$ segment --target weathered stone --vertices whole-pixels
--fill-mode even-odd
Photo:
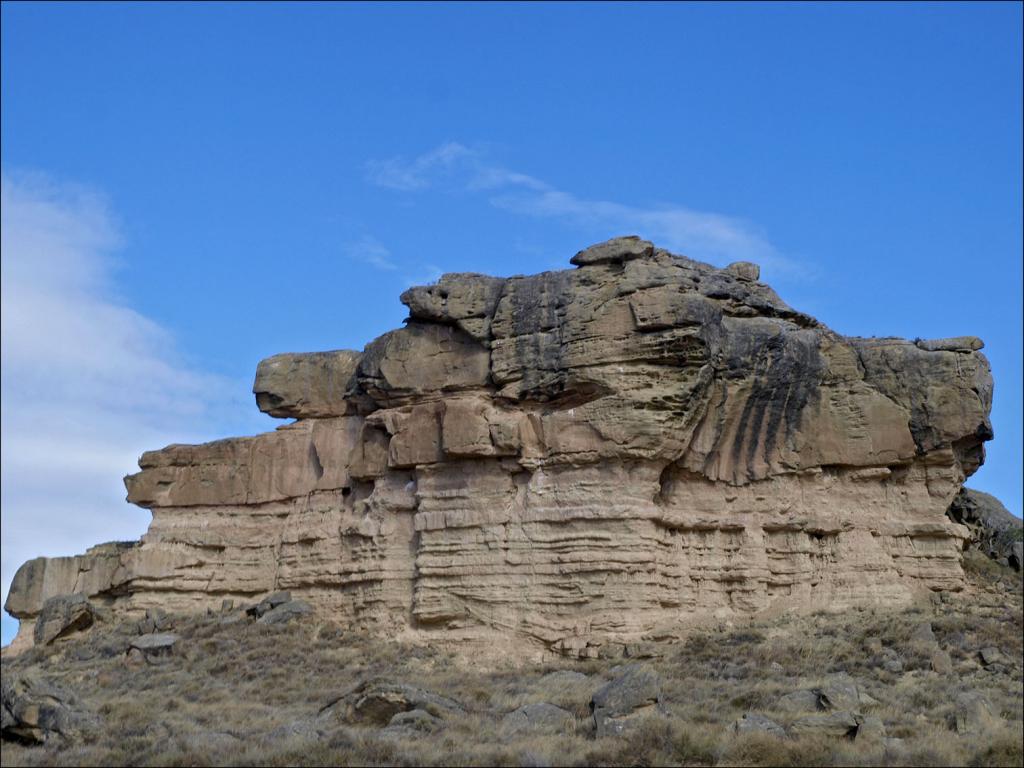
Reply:
[[[767,609],[810,610],[910,604],[919,594],[963,589],[961,550],[968,530],[944,514],[966,478],[978,468],[990,436],[991,377],[985,356],[961,342],[931,351],[907,340],[846,338],[790,307],[745,264],[722,269],[675,255],[636,238],[620,238],[579,252],[576,269],[505,278],[460,273],[402,294],[411,314],[406,326],[370,342],[363,352],[276,356],[260,365],[255,386],[260,408],[299,420],[264,434],[146,452],[126,484],[129,500],[153,511],[152,524],[139,545],[95,548],[82,557],[32,560],[17,572],[6,606],[21,622],[16,645],[27,647],[45,599],[77,591],[108,604],[114,617],[138,616],[149,607],[177,613],[206,611],[227,598],[240,606],[280,589],[341,624],[427,644],[448,633],[492,653],[551,652],[589,659],[641,648],[640,640],[704,619],[738,617]]]
[[[445,718],[465,713],[463,708],[454,700],[408,684],[374,680],[365,682],[322,707],[319,714],[324,718],[339,718],[349,723],[385,726],[399,713],[421,710],[437,718]]]
[[[817,734],[834,737],[855,738],[859,727],[857,716],[849,711],[837,711],[826,714],[812,715],[796,720],[790,727],[790,732],[796,735]]]
[[[50,598],[43,604],[34,628],[34,641],[36,645],[46,645],[57,639],[92,626],[94,619],[94,610],[84,594],[79,593],[70,595],[62,595]]]
[[[815,711],[819,709],[819,694],[813,690],[799,690],[784,695],[776,701],[775,706],[777,710],[789,712],[804,712]]]
[[[930,622],[921,622],[915,629],[911,635],[911,641],[925,645],[932,645],[936,643],[936,639]]]
[[[877,706],[881,703],[878,700],[860,690],[859,695],[859,700],[861,705],[868,708]]]
[[[999,649],[993,646],[988,646],[980,650],[979,657],[984,665],[988,666],[999,663],[1003,663],[1005,661],[1005,657]]]
[[[967,527],[970,531],[971,545],[993,559],[1002,562],[1020,571],[1022,566],[1021,552],[1022,542],[1022,521],[1011,514],[999,500],[989,494],[963,487],[954,499],[947,512],[950,519]]]
[[[898,653],[893,648],[887,648],[883,650],[882,668],[893,674],[901,674],[904,670],[904,664]]]
[[[998,723],[998,719],[994,713],[991,704],[983,694],[975,691],[967,691],[958,695],[955,701],[955,708],[953,718],[953,727],[960,735],[976,735],[981,734],[995,727]]]
[[[261,600],[256,604],[246,608],[247,615],[257,618],[259,618],[275,609],[293,601],[290,591],[279,591],[271,594]]]
[[[358,365],[362,353],[349,350],[336,350],[329,352],[295,354],[289,353],[275,355],[260,362],[257,369],[253,390],[258,408],[272,416],[282,418],[320,418],[346,415],[354,411],[354,405],[344,397]]]
[[[146,610],[145,620],[151,628],[147,632],[161,632],[169,629],[173,626],[169,615],[162,609],[158,607],[151,607]]]
[[[955,337],[929,340],[918,339],[914,343],[920,348],[927,351],[933,351],[972,352],[980,350],[984,347],[984,343],[980,338],[972,336]]]
[[[883,721],[878,717],[855,714],[855,719],[857,722],[857,729],[855,735],[856,742],[883,742],[887,736],[887,732]]]
[[[140,660],[149,663],[159,663],[165,661],[173,654],[175,646],[180,639],[178,635],[171,633],[159,633],[142,635],[131,640],[129,647],[129,659],[134,660]]]
[[[621,262],[633,259],[648,257],[655,253],[653,244],[636,236],[623,236],[592,246],[579,252],[569,260],[571,264],[582,266],[612,262]]]
[[[844,675],[836,675],[831,677],[820,687],[816,690],[819,708],[826,710],[844,710],[855,711],[859,708],[860,702],[859,692],[855,681]]]
[[[930,654],[930,666],[932,670],[938,674],[945,675],[953,674],[953,666],[951,657],[948,651],[937,648]]]
[[[641,665],[628,665],[618,677],[603,686],[594,693],[589,704],[598,737],[619,734],[638,717],[657,713],[661,700],[660,679],[652,669]]]
[[[546,702],[526,704],[507,714],[501,719],[500,726],[507,737],[524,733],[565,733],[573,726],[574,718],[572,714],[561,708]]]
[[[760,276],[760,269],[758,265],[750,262],[739,261],[730,264],[724,269],[738,279],[746,281],[757,281]]]
[[[270,625],[286,623],[295,618],[312,613],[313,611],[309,604],[303,601],[298,600],[294,600],[279,605],[271,609],[263,614],[257,619],[257,623]]]
[[[16,674],[6,670],[0,679],[2,723],[0,734],[6,740],[13,740],[31,744],[41,744],[55,738],[65,743],[98,728],[98,718],[79,706],[76,697],[63,687],[49,681],[28,675]]]
[[[746,713],[734,722],[732,726],[733,732],[737,734],[754,733],[764,733],[782,738],[786,736],[785,729],[777,723],[762,715],[755,713]]]
[[[390,720],[385,728],[380,732],[382,737],[389,738],[402,738],[406,739],[419,737],[426,733],[430,733],[438,730],[444,726],[443,720],[422,709],[414,709],[409,711],[402,711],[395,714]]]

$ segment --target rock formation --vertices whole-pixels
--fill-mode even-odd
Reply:
[[[1024,562],[1024,533],[1021,520],[1013,516],[999,500],[989,494],[964,487],[954,499],[947,513],[953,521],[964,525],[969,529],[971,545],[999,563],[1020,571]]]
[[[259,364],[253,389],[261,411],[297,420],[263,435],[148,451],[126,483],[129,501],[152,510],[152,525],[139,543],[101,545],[78,557],[32,560],[17,571],[6,608],[21,621],[22,644],[47,597],[74,592],[128,615],[153,607],[188,612],[285,589],[343,626],[411,639],[483,640],[491,647],[531,647],[580,656],[595,655],[601,646],[674,636],[690,622],[772,609],[803,610],[908,601],[919,591],[960,589],[960,555],[967,531],[944,514],[964,481],[983,461],[992,389],[989,365],[973,336],[928,341],[843,337],[784,303],[747,262],[717,269],[628,236],[587,248],[571,260],[577,269],[506,278],[448,273],[437,284],[406,290],[407,324],[372,341],[364,350],[277,355]]]

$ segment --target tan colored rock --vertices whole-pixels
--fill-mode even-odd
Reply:
[[[653,252],[654,248],[653,244],[636,236],[623,236],[592,246],[579,252],[569,261],[573,264],[579,266],[611,262],[613,263],[650,256]]]
[[[279,355],[261,363],[254,388],[261,409],[299,420],[266,434],[148,452],[126,484],[130,501],[153,510],[151,527],[138,545],[27,563],[15,577],[6,608],[22,621],[22,647],[45,600],[57,594],[102,595],[114,612],[140,616],[147,607],[183,612],[255,600],[280,589],[344,626],[416,641],[475,641],[493,651],[533,649],[587,658],[645,639],[675,636],[690,623],[773,610],[814,610],[909,602],[920,592],[962,589],[961,551],[968,530],[944,514],[964,481],[983,461],[992,387],[988,364],[975,343],[844,338],[785,304],[747,263],[720,269],[671,254],[637,238],[619,238],[577,253],[578,269],[507,278],[461,273],[402,294],[411,314],[408,324],[371,342],[364,351]]]
[[[260,362],[257,369],[253,390],[258,408],[272,416],[284,418],[321,418],[345,415],[354,412],[354,404],[344,398],[362,354],[349,350],[337,350],[329,352],[294,354],[290,353],[275,355]]]
[[[49,598],[43,605],[34,627],[34,640],[36,645],[45,645],[73,633],[89,628],[94,622],[94,611],[86,596],[80,594],[60,595]]]
[[[754,263],[741,261],[729,264],[726,268],[726,271],[735,276],[737,279],[749,281],[757,281],[760,276],[760,267]]]

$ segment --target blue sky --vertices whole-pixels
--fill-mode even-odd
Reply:
[[[3,589],[21,561],[36,554],[70,554],[109,538],[134,538],[145,529],[149,513],[126,506],[120,480],[144,448],[273,428],[248,394],[257,360],[277,352],[359,347],[405,318],[399,292],[452,270],[512,274],[564,267],[579,248],[612,235],[638,232],[673,250],[717,264],[750,258],[788,302],[845,334],[937,337],[970,333],[984,338],[997,385],[988,463],[968,484],[997,494],[1016,515],[1021,514],[1022,53],[1020,4],[707,4],[369,5],[4,3],[2,8],[3,330]]]

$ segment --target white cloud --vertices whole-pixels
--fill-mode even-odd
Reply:
[[[401,157],[397,157],[381,161],[371,161],[367,167],[368,178],[374,185],[401,190],[415,190],[427,187],[438,174],[448,172],[473,155],[472,151],[455,142],[448,142],[410,161]]]
[[[417,191],[445,184],[488,196],[490,205],[516,214],[557,219],[578,227],[604,231],[609,236],[620,234],[639,234],[666,248],[696,258],[718,263],[749,259],[787,277],[810,277],[810,268],[781,254],[757,228],[741,219],[717,213],[697,210],[676,204],[637,206],[612,201],[586,199],[555,187],[533,176],[505,168],[488,160],[484,153],[455,142],[450,142],[411,160],[400,157],[370,163],[369,181],[380,186],[406,191]]]
[[[351,258],[362,261],[378,269],[385,271],[394,271],[399,269],[399,265],[394,261],[390,250],[375,238],[369,235],[365,235],[356,241],[346,244],[343,248],[344,252]]]
[[[3,598],[18,565],[31,557],[75,554],[105,540],[138,538],[149,522],[149,513],[126,504],[121,477],[135,470],[140,452],[174,442],[197,441],[215,436],[197,431],[225,426],[243,408],[253,408],[238,393],[240,384],[198,371],[183,362],[175,351],[174,339],[165,329],[116,298],[112,275],[117,264],[112,255],[121,243],[116,222],[101,196],[85,188],[51,182],[43,176],[2,174],[0,266],[0,327],[2,331],[2,394],[0,398],[2,501],[0,544]]]

